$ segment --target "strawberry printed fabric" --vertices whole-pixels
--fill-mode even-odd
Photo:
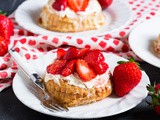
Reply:
[[[96,48],[101,50],[105,52],[111,52],[120,56],[126,58],[134,57],[136,61],[141,61],[132,51],[128,43],[128,38],[129,34],[133,28],[135,28],[138,24],[154,17],[160,15],[160,11],[158,11],[160,8],[160,1],[158,0],[126,0],[122,1],[127,3],[130,8],[134,17],[133,18],[129,23],[118,31],[116,31],[111,34],[104,34],[106,35],[100,37],[94,36],[88,38],[84,38],[80,36],[79,37],[67,36],[68,37],[60,36],[45,36],[35,34],[28,31],[20,27],[16,22],[13,14],[9,17],[13,20],[15,28],[14,30],[14,34],[11,38],[11,41],[9,45],[9,49],[13,47],[22,57],[26,58],[27,61],[31,60],[36,59],[46,53],[57,48],[62,46],[63,45],[70,46],[74,46],[78,48],[81,48],[88,47],[92,49]],[[2,57],[0,57],[0,91],[1,91],[8,87],[12,85],[12,79],[18,70],[18,68],[17,64],[13,61],[8,53]]]

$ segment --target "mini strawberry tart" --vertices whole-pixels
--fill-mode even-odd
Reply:
[[[54,31],[65,32],[75,32],[89,30],[97,29],[101,27],[105,24],[105,17],[103,13],[102,14],[102,9],[98,1],[96,0],[49,0],[48,2],[43,8],[40,14],[39,22],[40,26],[48,30]]]
[[[59,48],[57,51],[57,57],[54,61],[54,62],[47,66],[44,78],[44,83],[46,87],[46,88],[50,95],[58,100],[65,105],[69,107],[87,104],[101,100],[105,98],[111,94],[112,93],[112,89],[111,76],[108,64],[105,61],[105,59],[103,55],[100,50],[91,50],[87,48],[81,49],[77,49],[73,47],[71,47],[66,50]]]
[[[157,39],[153,41],[153,45],[155,54],[159,57],[160,57],[160,34]]]

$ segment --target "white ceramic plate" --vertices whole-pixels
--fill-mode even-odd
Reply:
[[[69,108],[69,112],[56,112],[58,113],[51,112],[42,107],[39,100],[34,96],[26,86],[25,83],[26,80],[30,80],[21,72],[23,71],[18,71],[18,72],[14,78],[13,83],[13,90],[18,99],[25,105],[34,110],[48,115],[60,117],[65,118],[75,118],[79,119],[92,118],[97,118],[115,115],[126,111],[134,107],[140,103],[147,95],[148,93],[146,89],[146,85],[150,84],[149,79],[147,75],[143,70],[143,75],[141,81],[130,93],[123,97],[116,97],[114,94],[98,102],[86,105],[75,107],[71,107]],[[49,53],[39,59],[30,62],[30,63],[41,76],[42,76],[45,71],[46,66],[53,61],[53,59],[57,56],[52,54],[54,53]],[[125,59],[112,54],[108,54],[104,53],[105,58],[111,69],[112,73],[114,68],[117,64],[117,61],[121,60],[125,60]]]
[[[89,36],[93,36],[102,35],[106,33],[112,32],[119,29],[130,21],[132,17],[131,12],[129,8],[126,4],[119,0],[114,0],[112,4],[108,9],[103,11],[106,15],[106,24],[103,28],[96,30],[92,30],[83,32],[69,33],[63,33],[50,31],[45,29],[38,26],[37,21],[38,19],[43,6],[47,3],[48,0],[28,0],[24,2],[18,7],[18,8],[15,13],[15,18],[19,25],[26,29],[27,30],[37,34],[48,35],[62,35],[68,36],[66,35],[74,36],[81,36],[81,37],[85,36],[85,37]]]
[[[153,18],[145,22],[144,22],[134,29],[131,33],[129,37],[129,43],[131,48],[135,53],[136,54],[142,59],[147,62],[150,63],[150,64],[160,68],[160,58],[159,58],[154,54],[153,49],[153,40],[157,39],[159,34],[160,34],[160,17],[156,17],[154,18]]]

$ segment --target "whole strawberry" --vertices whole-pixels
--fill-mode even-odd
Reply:
[[[7,41],[8,40],[9,43],[10,36],[13,35],[13,30],[14,26],[12,20],[3,14],[0,14],[0,36],[4,37]]]
[[[160,115],[160,83],[156,84],[152,85],[154,86],[150,85],[148,85],[147,88],[148,92],[149,91],[148,95],[149,94],[150,97],[151,95],[152,101],[151,103],[148,102],[151,107],[153,107],[154,110],[157,115]]]
[[[7,43],[5,38],[1,36],[0,37],[0,56],[4,56],[8,51],[8,43]]]
[[[3,56],[7,53],[8,49],[8,45],[10,41],[10,36],[13,35],[13,30],[14,26],[12,20],[10,18],[6,17],[4,12],[0,11],[0,56]]]
[[[139,64],[135,62],[133,58],[130,59],[130,60],[126,62],[122,61],[119,61],[118,64],[120,64],[116,66],[113,72],[113,84],[115,92],[116,95],[121,97],[129,93],[133,88],[137,86],[141,79],[142,75],[142,73],[138,65]]]

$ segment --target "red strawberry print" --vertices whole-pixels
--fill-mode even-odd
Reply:
[[[85,11],[86,7],[88,6],[89,0],[68,0],[67,3],[70,8],[71,9],[76,12],[83,11]]]
[[[142,75],[142,73],[136,62],[133,61],[133,58],[130,59],[130,60],[126,62],[122,61],[118,62],[120,64],[116,66],[113,72],[113,84],[115,92],[116,95],[121,97],[129,93],[133,88],[137,86],[141,79]]]

